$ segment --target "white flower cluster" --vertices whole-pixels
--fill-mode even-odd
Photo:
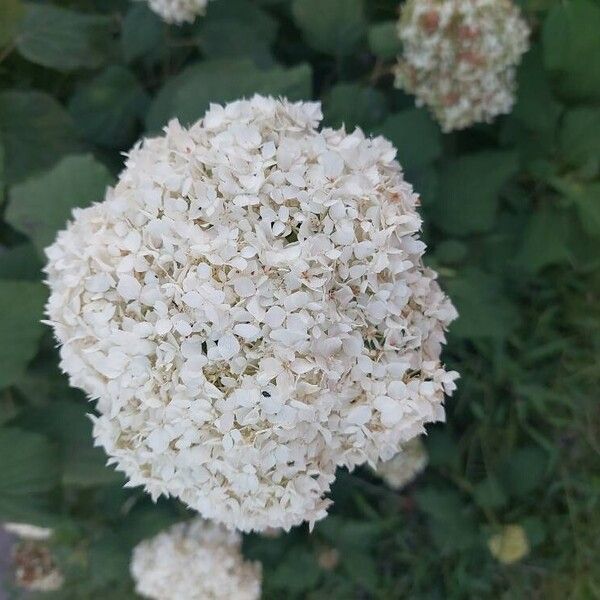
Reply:
[[[204,14],[209,0],[147,0],[150,8],[162,18],[166,22],[172,24],[180,25],[184,23],[191,23],[199,16]]]
[[[26,523],[16,523],[11,522],[3,524],[3,528],[8,532],[22,539],[37,540],[47,540],[52,536],[53,530],[49,528],[41,527]]]
[[[243,530],[285,528],[324,517],[330,500],[324,499],[339,467],[392,458],[400,444],[423,432],[425,423],[444,419],[443,394],[453,392],[457,373],[445,371],[439,357],[446,327],[457,313],[436,282],[436,273],[421,264],[426,245],[419,238],[418,197],[403,177],[392,145],[383,138],[368,139],[361,131],[319,130],[320,105],[257,96],[223,106],[212,105],[202,120],[187,129],[172,120],[161,137],[146,140],[131,151],[120,179],[102,203],[74,212],[74,219],[48,250],[47,281],[52,291],[46,310],[61,346],[61,365],[72,383],[99,401],[93,434],[134,486],[142,484],[154,496],[175,495],[204,516]]]
[[[261,565],[244,561],[241,551],[241,537],[239,533],[228,531],[221,526],[197,518],[190,522],[178,524],[150,539],[142,542],[135,547],[132,558],[131,571],[138,593],[144,597],[157,600],[258,600],[261,592]]]
[[[424,470],[428,462],[428,458],[426,450],[420,436],[404,444],[398,454],[388,461],[380,462],[377,466],[376,472],[386,483],[391,488],[398,491],[409,483]]]
[[[529,29],[518,8],[511,0],[408,0],[402,9],[398,29],[399,36],[403,44],[403,55],[396,69],[396,86],[416,96],[417,106],[428,105],[445,132],[467,127],[476,122],[489,122],[498,115],[510,112],[514,102],[516,66],[528,48]]]

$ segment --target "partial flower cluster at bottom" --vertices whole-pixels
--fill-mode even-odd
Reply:
[[[181,25],[185,23],[192,23],[197,17],[205,13],[207,4],[209,0],[148,0],[149,7],[166,22],[172,24]]]
[[[211,522],[197,518],[191,521],[177,524],[153,538],[143,541],[134,549],[131,566],[131,572],[136,584],[136,591],[144,597],[156,600],[257,600],[261,595],[261,567],[259,563],[245,561],[241,553],[241,535]]]

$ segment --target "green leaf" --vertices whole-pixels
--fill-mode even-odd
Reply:
[[[131,62],[153,54],[156,49],[162,46],[165,26],[156,13],[150,10],[147,3],[138,2],[131,5],[123,21],[121,36],[121,46],[124,57],[127,62]]]
[[[568,263],[572,257],[568,247],[569,239],[569,219],[565,211],[550,207],[544,207],[531,215],[522,238],[522,243],[517,254],[516,261],[521,268],[528,272],[535,273],[549,265],[564,263]]]
[[[187,67],[177,76],[167,81],[154,99],[147,116],[147,126],[150,131],[160,130],[172,118],[177,117],[187,126],[202,117],[210,103],[217,102],[221,103],[232,101],[244,97],[250,97],[255,93],[286,96],[291,100],[311,98],[311,71],[309,66],[304,64],[288,69],[279,66],[266,70],[262,70],[249,60],[237,61],[202,61]]]
[[[423,437],[426,447],[430,465],[436,467],[443,466],[447,466],[454,469],[458,466],[460,459],[460,454],[458,445],[449,432],[446,429],[434,428],[429,430],[427,436]]]
[[[336,56],[342,56],[351,54],[366,35],[366,23],[362,0],[328,0],[324,2],[320,0],[294,0],[292,7],[295,22],[301,30],[308,44],[316,50]]]
[[[449,265],[461,263],[468,256],[469,252],[468,245],[458,240],[448,239],[439,243],[435,248],[435,259],[441,264]]]
[[[511,495],[518,497],[523,497],[535,490],[542,482],[545,476],[548,462],[546,453],[539,448],[534,446],[520,448],[513,452],[503,465],[501,471],[502,480],[506,488]]]
[[[573,1],[556,3],[547,16],[543,28],[544,61],[555,82],[555,90],[566,99],[574,101],[600,100],[600,4],[591,0],[571,0]]]
[[[7,91],[0,93],[0,132],[6,152],[5,163],[6,181],[10,184],[21,180],[29,175],[52,166],[61,156],[81,149],[73,123],[67,112],[50,96],[40,92]]]
[[[376,542],[377,538],[381,531],[381,524],[377,522],[353,520],[337,516],[331,516],[325,520],[321,521],[317,527],[316,532],[321,535],[333,545],[345,551],[355,551],[369,548]]]
[[[500,192],[505,183],[517,172],[518,164],[516,153],[509,151],[482,151],[475,154],[464,155],[445,164],[441,171],[437,197],[434,209],[430,212],[432,219],[444,232],[455,235],[465,235],[487,231],[492,228],[495,222]]]
[[[494,477],[488,477],[474,486],[474,496],[478,505],[484,508],[500,508],[506,505],[508,499],[499,481]]]
[[[278,24],[268,13],[246,0],[228,0],[228,3],[219,2],[209,3],[207,15],[199,21],[200,46],[207,57],[216,59],[235,58],[251,58],[259,65],[270,65],[273,61],[270,54],[270,48],[277,36]]]
[[[597,164],[600,163],[600,108],[590,107],[577,107],[567,112],[562,122],[559,138],[562,155],[573,165],[583,165],[589,161],[593,161]]]
[[[368,40],[371,51],[378,57],[385,60],[394,58],[401,52],[401,44],[397,32],[397,21],[388,21],[375,24],[369,27],[368,34]]]
[[[18,29],[19,24],[24,14],[24,8],[21,0],[3,0],[0,4],[0,48],[11,43]]]
[[[460,316],[450,329],[451,335],[461,338],[477,339],[490,337],[500,339],[506,338],[518,324],[519,313],[502,288],[500,281],[492,276],[475,269],[470,269],[462,272],[460,278],[447,279],[444,285]]]
[[[128,68],[112,65],[79,89],[70,100],[69,107],[70,113],[85,138],[98,145],[113,148],[127,148],[136,138],[138,121],[142,118],[149,101],[148,96],[134,75]]]
[[[537,45],[526,53],[518,70],[517,83],[518,94],[512,115],[519,120],[522,127],[541,133],[554,134],[555,129],[562,111],[562,106],[553,95],[543,64],[543,59],[541,47]]]
[[[53,242],[57,231],[64,227],[71,214],[73,208],[78,207],[82,208],[103,199],[106,188],[112,181],[112,177],[106,168],[89,155],[67,156],[51,170],[32,178],[12,188],[10,196],[10,202],[5,219],[14,227],[29,236],[41,255],[44,256],[44,248]]]
[[[43,332],[43,326],[40,321],[43,316],[43,307],[46,297],[45,288],[39,283],[25,281],[1,280],[0,288],[0,389],[12,384],[19,378],[36,352],[39,340]]]
[[[100,536],[97,535],[91,544],[89,550],[89,563],[94,566],[90,570],[91,584],[96,587],[104,585],[115,585],[122,581],[127,579],[129,575],[129,564],[131,556],[131,548],[127,547],[118,533],[105,530],[101,532]]]
[[[58,400],[45,405],[41,408],[31,408],[18,417],[17,423],[20,427],[42,433],[50,439],[56,442],[61,451],[63,467],[62,481],[66,485],[76,487],[87,487],[123,483],[123,476],[112,467],[106,466],[107,457],[103,450],[93,445],[92,424],[88,416],[90,406],[84,402],[73,402]]]
[[[0,429],[0,519],[23,521],[35,523],[40,519],[40,511],[44,509],[43,495],[50,491],[58,482],[58,458],[54,447],[44,436],[12,428]]]
[[[41,270],[43,266],[38,253],[31,243],[25,243],[12,248],[0,248],[0,280],[5,279],[33,281],[39,281],[42,274]]]
[[[458,492],[452,489],[428,486],[416,492],[416,499],[420,509],[429,516],[430,524],[430,531],[435,542],[443,553],[451,553],[469,548],[476,542],[476,531],[474,522],[468,509]]]
[[[83,68],[97,68],[107,60],[113,45],[110,18],[105,16],[84,14],[50,5],[34,4],[28,3],[26,13],[17,36],[17,49],[23,57],[36,64],[63,71],[67,71]]]
[[[125,483],[122,475],[106,464],[107,456],[103,453],[101,449],[92,447],[90,438],[90,446],[80,446],[72,449],[65,459],[63,481],[65,485],[76,487],[86,487],[102,485],[111,485],[117,483]]]
[[[439,128],[425,110],[413,108],[390,115],[378,129],[380,133],[390,140],[397,148],[397,157],[403,168],[411,171],[428,165],[440,157],[442,150],[442,138]]]
[[[307,591],[316,585],[320,577],[320,571],[314,554],[303,548],[297,547],[292,549],[281,557],[276,568],[271,571],[268,575],[269,579],[269,584],[280,590],[285,590],[290,594],[299,594]]]
[[[358,84],[350,83],[341,83],[333,87],[324,101],[324,112],[327,125],[338,128],[345,124],[347,131],[351,131],[358,126],[368,133],[384,118],[386,111],[386,99],[383,93],[371,87],[364,87]]]
[[[363,551],[353,551],[343,552],[341,558],[341,562],[348,578],[356,584],[372,593],[376,592],[378,584],[378,566],[374,554],[368,554],[363,548]]]
[[[585,186],[580,186],[570,194],[569,198],[575,205],[582,228],[589,235],[597,238],[600,237],[600,182],[596,182]]]

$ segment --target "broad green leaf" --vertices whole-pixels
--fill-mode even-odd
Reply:
[[[44,495],[58,483],[59,460],[54,446],[43,436],[13,428],[1,428],[0,436],[0,519],[35,523],[40,517],[40,512],[44,507]]]
[[[452,336],[471,339],[488,338],[505,339],[519,323],[519,314],[513,303],[509,300],[498,279],[478,270],[471,269],[462,272],[460,278],[447,279],[443,285],[458,310],[459,318],[451,325],[450,332]]]
[[[546,527],[542,519],[538,517],[529,517],[524,519],[521,523],[526,532],[528,540],[532,546],[536,546],[542,543],[546,537]]]
[[[508,500],[508,499],[499,481],[494,477],[488,477],[474,486],[474,496],[478,505],[484,508],[499,508],[505,506]]]
[[[441,230],[454,235],[465,235],[487,231],[492,228],[495,222],[500,192],[504,184],[516,173],[518,165],[516,153],[508,151],[482,151],[478,153],[463,155],[445,164],[441,171],[437,198],[431,214],[432,219]]]
[[[595,164],[600,165],[600,108],[594,107],[579,107],[568,111],[562,121],[559,138],[562,156],[566,158],[571,165],[582,165],[593,160]]]
[[[113,148],[125,148],[135,141],[137,127],[149,102],[148,96],[134,75],[128,68],[112,65],[79,89],[70,100],[69,109],[75,123],[85,138],[98,145]]]
[[[341,563],[345,573],[350,580],[362,588],[372,593],[376,592],[378,584],[378,566],[376,556],[371,553],[367,553],[364,548],[363,551],[347,551],[342,553],[341,558]]]
[[[155,503],[138,506],[129,514],[127,519],[119,531],[121,538],[130,544],[135,545],[145,538],[155,535],[177,522],[181,522],[181,515],[175,510],[173,506],[167,503]]]
[[[89,560],[93,567],[90,571],[91,582],[94,586],[109,585],[114,585],[127,578],[129,574],[129,565],[131,554],[131,549],[125,545],[123,539],[118,533],[105,530],[98,532],[89,549]]]
[[[425,110],[413,108],[390,115],[377,130],[394,144],[397,149],[397,159],[403,167],[409,171],[423,167],[431,163],[441,156],[442,148],[442,138],[439,128]]]
[[[459,240],[449,239],[443,241],[436,246],[434,254],[437,261],[441,264],[448,264],[448,265],[460,263],[468,256],[469,250],[467,245]]]
[[[546,18],[543,28],[544,59],[546,67],[553,77],[556,91],[566,99],[576,101],[600,100],[600,4],[592,0],[572,0],[568,2],[556,3]]]
[[[519,120],[521,127],[543,134],[553,135],[563,108],[553,95],[543,64],[543,59],[541,47],[537,45],[524,55],[523,61],[518,70],[517,83],[518,92],[512,115]]]
[[[378,23],[370,26],[368,32],[368,40],[371,51],[378,57],[385,60],[394,58],[401,52],[401,44],[397,32],[397,21],[385,21],[387,22]]]
[[[65,154],[79,151],[81,148],[74,125],[69,115],[53,97],[40,92],[7,91],[0,93],[0,134],[5,150],[5,171],[6,181],[10,184],[17,182],[34,173],[49,167]]]
[[[199,21],[198,27],[200,39],[200,46],[207,57],[216,59],[235,58],[252,58],[258,65],[267,66],[272,64],[273,60],[270,54],[270,48],[277,35],[278,23],[266,12],[247,0],[228,0],[228,3],[219,2],[209,3],[207,15]]]
[[[530,446],[516,449],[505,462],[501,468],[502,481],[505,487],[510,494],[517,497],[523,497],[535,490],[542,482],[545,476],[548,462],[548,458],[545,452],[539,448],[534,446]]]
[[[325,99],[323,111],[327,125],[334,127],[346,126],[346,130],[350,132],[356,127],[360,127],[368,134],[384,118],[386,111],[386,99],[383,93],[373,88],[351,83],[342,83],[334,86]]]
[[[76,487],[85,487],[123,483],[123,476],[115,471],[113,467],[106,466],[107,457],[103,450],[93,445],[92,424],[88,416],[91,407],[85,402],[73,402],[58,400],[50,403],[41,408],[30,409],[19,416],[16,425],[42,433],[57,444],[61,454],[63,467],[62,480],[65,485]]]
[[[105,16],[81,13],[49,5],[28,3],[25,17],[22,21],[16,41],[18,50],[23,57],[39,65],[63,71],[67,71],[83,68],[96,68],[102,65],[110,55],[113,44],[111,26],[111,19]]]
[[[188,67],[177,76],[167,81],[154,99],[147,116],[147,128],[151,131],[160,130],[171,118],[178,117],[183,124],[188,125],[202,117],[211,102],[221,103],[232,101],[244,97],[250,97],[256,93],[277,96],[285,96],[292,100],[311,98],[311,71],[309,66],[304,64],[288,69],[279,66],[266,70],[262,70],[249,60],[237,61],[217,61],[199,62]]]
[[[64,158],[52,169],[13,187],[10,194],[10,202],[5,218],[12,226],[28,235],[42,256],[46,247],[53,242],[57,231],[64,227],[74,208],[78,207],[82,208],[103,199],[106,188],[112,181],[112,177],[106,168],[89,155],[78,155]]]
[[[529,222],[524,232],[522,242],[517,254],[516,261],[519,266],[526,271],[535,273],[549,265],[564,263],[568,263],[572,257],[568,247],[570,234],[569,227],[569,218],[564,210],[547,207],[532,213],[529,218]]]
[[[442,553],[451,553],[469,548],[473,545],[476,540],[475,522],[469,509],[462,499],[458,492],[450,488],[440,488],[432,486],[427,486],[417,491],[416,498],[419,508],[429,516],[431,535]]]
[[[157,14],[151,11],[146,2],[134,2],[130,7],[123,21],[121,36],[121,45],[124,58],[128,62],[154,55],[155,51],[162,46],[164,39],[164,35],[166,26],[160,19]]]
[[[0,3],[0,48],[11,43],[18,29],[19,24],[24,14],[24,8],[21,0],[3,0]]]
[[[12,384],[20,377],[29,362],[36,353],[39,340],[43,332],[43,326],[40,321],[43,316],[43,307],[46,297],[46,291],[41,283],[25,281],[4,280],[0,282],[0,389]]]
[[[342,56],[352,53],[364,38],[367,31],[367,26],[364,14],[364,8],[362,0],[328,0],[324,2],[320,0],[293,0],[293,14],[296,23],[303,33],[306,41],[310,46],[319,51],[336,56]]]
[[[445,428],[436,427],[428,430],[427,436],[424,436],[424,442],[426,446],[430,465],[435,467],[444,466],[455,468],[458,466],[460,459],[460,454],[457,442]]]
[[[31,243],[25,243],[11,248],[0,248],[0,280],[5,279],[33,281],[39,281],[42,274],[41,270],[43,266],[38,253]]]
[[[285,590],[287,593],[296,595],[304,593],[312,588],[318,582],[320,575],[319,567],[315,555],[306,548],[298,546],[281,556],[276,568],[269,573],[269,583],[279,590]]]
[[[364,521],[349,519],[337,516],[333,516],[320,522],[316,530],[319,535],[321,535],[331,543],[346,551],[358,550],[368,548],[376,542],[378,536],[381,532],[381,524],[378,522]]]
[[[596,182],[585,186],[579,186],[570,194],[569,198],[574,204],[578,213],[581,226],[587,234],[596,238],[600,237],[600,182]]]

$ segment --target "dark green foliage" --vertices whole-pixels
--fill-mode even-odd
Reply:
[[[395,34],[398,0],[216,0],[195,24],[169,28],[142,3],[125,0],[0,0],[0,397],[0,518],[55,527],[53,549],[68,581],[55,600],[134,599],[128,568],[131,549],[137,542],[190,515],[179,502],[164,499],[155,504],[139,489],[122,488],[123,478],[91,442],[91,404],[60,375],[54,341],[41,323],[46,292],[41,282],[45,248],[75,209],[99,201],[123,164],[123,153],[143,135],[155,135],[174,116],[188,124],[201,117],[209,104],[260,93],[323,101],[326,126],[362,127],[367,133],[384,135],[394,143],[407,178],[421,195],[428,263],[440,273],[440,281],[461,314],[448,335],[445,362],[461,373],[457,394],[447,401],[447,423],[429,427],[426,443],[431,464],[418,480],[400,492],[391,491],[366,467],[350,473],[340,469],[333,491],[331,516],[310,532],[303,526],[273,539],[246,535],[243,552],[264,564],[263,597],[268,600],[522,599],[586,600],[598,597],[600,538],[600,410],[600,53],[600,3],[596,0],[524,0],[520,2],[533,26],[532,46],[518,72],[519,91],[512,115],[456,133],[443,134],[426,111],[393,87],[393,64],[401,47]],[[528,535],[529,555],[511,566],[498,563],[486,547],[490,537],[504,524],[520,524]]]

